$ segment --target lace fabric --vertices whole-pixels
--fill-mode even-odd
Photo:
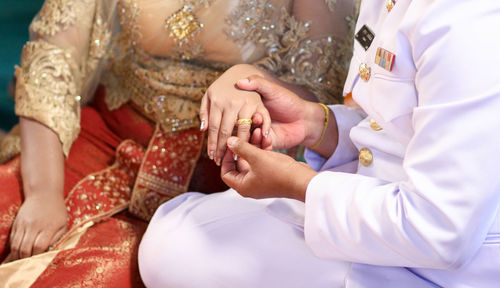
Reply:
[[[352,37],[357,13],[359,6],[345,1],[327,0],[323,3],[317,2],[307,4],[310,8],[304,7],[303,3],[295,4],[293,17],[286,11],[282,9],[282,15],[276,30],[279,32],[274,35],[269,35],[263,41],[268,49],[268,56],[258,61],[256,65],[267,70],[286,82],[293,83],[303,86],[312,91],[316,96],[318,101],[328,104],[335,104],[342,103],[342,97],[343,85],[346,78],[349,61],[352,56]],[[344,17],[330,17],[338,3],[339,12],[333,15],[344,15]],[[321,18],[315,21],[316,17]]]
[[[61,142],[64,154],[68,155],[71,145],[78,135],[80,128],[80,106],[90,100],[90,95],[98,82],[97,77],[99,64],[108,52],[107,44],[111,40],[110,10],[105,1],[85,0],[47,0],[38,14],[30,25],[31,39],[24,47],[21,57],[21,66],[16,68],[17,85],[15,94],[16,104],[15,110],[17,115],[33,119],[45,125],[51,129],[58,135]]]
[[[34,119],[42,123],[57,132],[62,143],[64,154],[68,155],[71,144],[76,138],[79,132],[80,104],[81,97],[78,90],[79,78],[78,68],[71,55],[58,47],[43,41],[31,41],[23,48],[21,67],[16,67],[17,84],[15,101],[16,101],[15,111],[17,115]]]
[[[54,0],[47,0],[40,11],[38,15],[31,24],[30,28],[33,32],[44,35],[53,36],[62,30],[66,30],[67,29],[75,24],[78,12],[82,7],[78,7],[78,4],[82,5],[84,3],[76,1]]]

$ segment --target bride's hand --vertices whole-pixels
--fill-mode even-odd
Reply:
[[[207,153],[219,166],[227,148],[226,144],[227,140],[233,133],[236,124],[237,126],[237,136],[241,139],[249,142],[252,125],[248,120],[238,124],[238,119],[255,119],[254,116],[258,118],[259,126],[261,125],[262,137],[268,138],[271,121],[268,111],[264,106],[260,96],[257,92],[240,90],[236,86],[237,81],[250,75],[259,75],[264,76],[263,72],[254,66],[245,64],[240,64],[229,69],[214,82],[207,90],[201,102],[200,115],[201,125],[200,130],[208,132]]]
[[[57,242],[66,231],[68,219],[65,203],[62,195],[56,195],[51,191],[38,191],[38,195],[27,197],[23,203],[15,219],[10,236],[10,246],[11,250],[5,262],[8,262],[38,254],[45,252],[49,247]]]

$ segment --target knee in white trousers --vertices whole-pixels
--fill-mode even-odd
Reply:
[[[282,220],[269,213],[268,207],[276,201],[289,201],[291,205],[304,205],[293,200],[277,199],[256,200],[242,197],[233,190],[209,195],[197,193],[187,193],[177,197],[159,207],[150,223],[139,248],[139,266],[142,279],[148,287],[288,287],[343,287],[345,275],[349,265],[343,262],[319,259],[310,252],[304,240],[303,227]],[[296,219],[302,217],[299,210],[299,215],[290,215]],[[297,213],[290,210],[284,213]]]

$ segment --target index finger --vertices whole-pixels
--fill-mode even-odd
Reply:
[[[264,98],[273,98],[276,92],[276,89],[280,87],[274,83],[260,76],[256,75],[252,75],[247,78],[238,80],[236,84],[238,88],[248,91],[255,91],[259,93]]]

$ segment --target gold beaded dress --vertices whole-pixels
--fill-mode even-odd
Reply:
[[[69,220],[67,233],[48,253],[0,265],[0,286],[67,287],[138,287],[142,285],[137,268],[137,247],[149,219],[160,204],[181,193],[188,191],[216,192],[224,189],[218,170],[203,152],[204,136],[199,130],[199,104],[206,89],[226,69],[238,63],[252,64],[271,73],[282,80],[302,86],[312,91],[322,103],[332,104],[340,102],[352,48],[352,30],[357,12],[356,1],[332,0],[252,0],[248,1],[228,0],[46,0],[30,27],[31,39],[23,48],[20,67],[16,67],[16,114],[42,123],[58,135],[65,155],[65,194]],[[0,261],[7,255],[9,231],[22,200],[22,182],[19,165],[19,130],[15,128],[0,140],[0,208]]]

